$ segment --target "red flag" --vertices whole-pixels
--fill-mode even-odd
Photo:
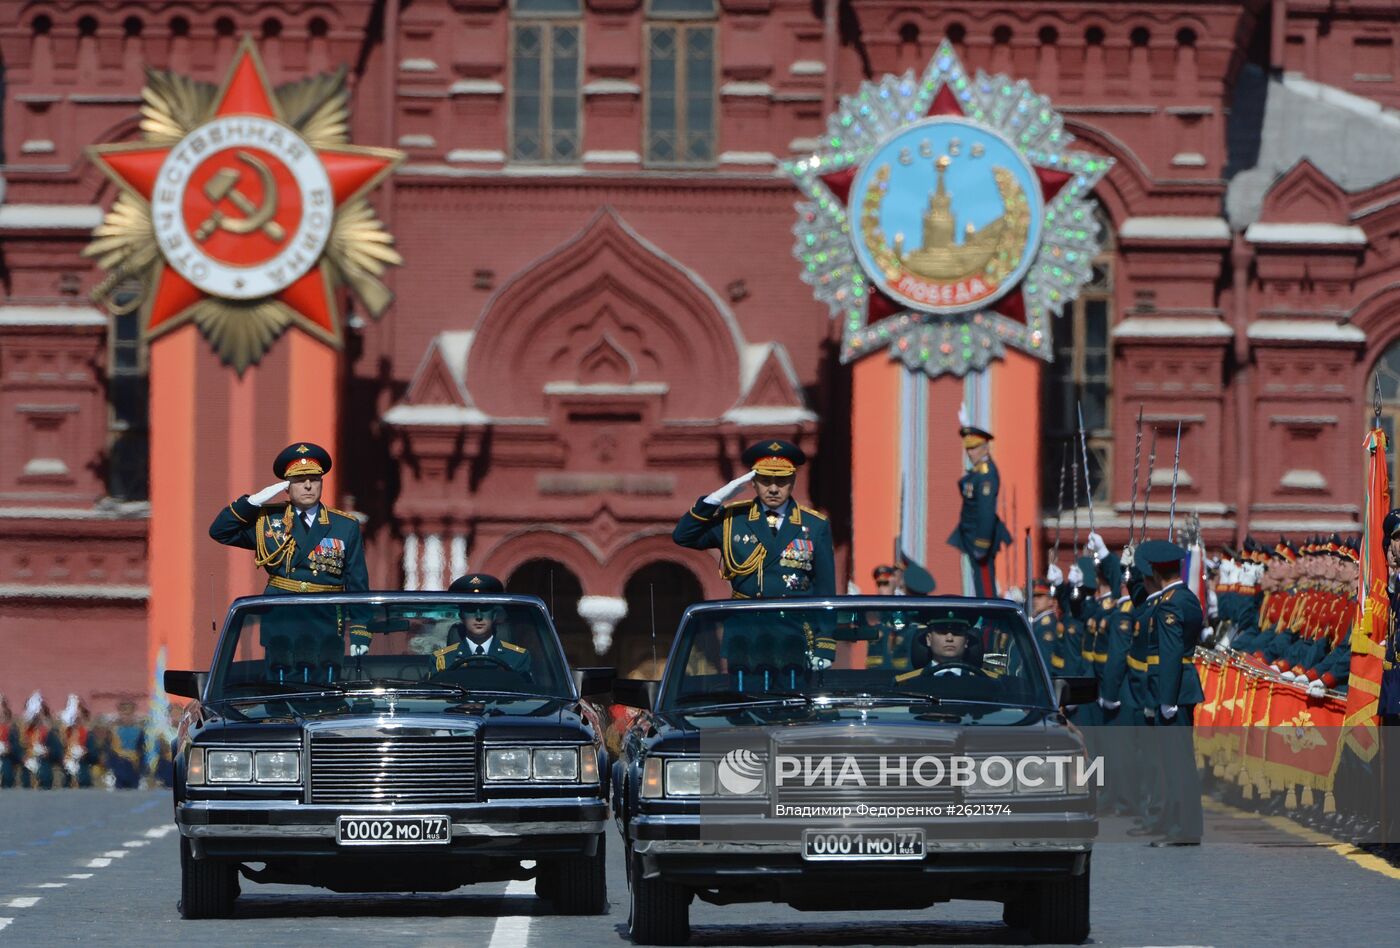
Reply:
[[[1382,643],[1390,627],[1390,606],[1386,588],[1388,575],[1383,522],[1390,505],[1389,496],[1387,442],[1383,431],[1377,427],[1368,433],[1365,443],[1367,478],[1362,527],[1363,532],[1356,618],[1352,628],[1350,669],[1345,721],[1347,743],[1366,761],[1377,751],[1377,714],[1383,659]]]

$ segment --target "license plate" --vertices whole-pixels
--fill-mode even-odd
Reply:
[[[445,816],[397,816],[339,817],[337,827],[337,842],[342,845],[406,845],[451,843],[451,821]]]
[[[917,860],[925,857],[923,830],[880,830],[876,831],[806,830],[803,835],[803,858],[809,860]]]

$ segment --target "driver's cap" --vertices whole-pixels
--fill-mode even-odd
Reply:
[[[454,579],[448,589],[449,593],[468,593],[501,594],[506,592],[503,582],[495,576],[482,573],[470,573]]]

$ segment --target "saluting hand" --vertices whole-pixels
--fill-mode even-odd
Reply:
[[[741,490],[743,486],[753,480],[756,475],[754,471],[749,471],[728,483],[723,487],[705,497],[705,502],[714,505],[720,505],[724,503]]]
[[[256,493],[249,495],[249,502],[255,505],[261,505],[270,500],[278,494],[288,489],[290,485],[289,480],[283,480],[264,488]]]

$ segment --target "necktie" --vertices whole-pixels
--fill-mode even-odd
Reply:
[[[778,513],[770,512],[767,516],[767,522],[773,534],[776,535],[782,519]]]
[[[485,654],[485,647],[479,644],[475,648],[475,652],[474,654],[479,656]]]

